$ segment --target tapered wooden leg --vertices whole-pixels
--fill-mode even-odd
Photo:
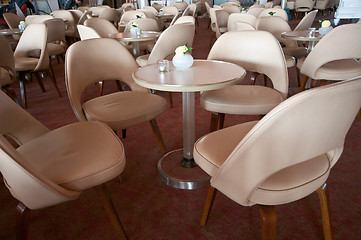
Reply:
[[[320,187],[317,191],[320,201],[321,212],[322,218],[323,229],[324,235],[324,239],[327,240],[332,240],[331,223],[330,219],[329,204],[329,195],[328,191],[326,187],[327,186],[326,183],[324,185]]]
[[[361,119],[361,109],[360,109],[357,115],[357,119]]]
[[[26,89],[25,81],[26,81],[25,77],[25,73],[20,72],[19,75],[19,80],[20,92],[22,100],[22,104],[23,108],[25,108],[26,110],[27,106]]]
[[[34,72],[34,74],[42,91],[42,92],[46,92],[45,88],[43,84],[42,79],[39,73],[38,72]]]
[[[122,129],[122,137],[123,139],[126,138],[126,129]]]
[[[298,68],[297,67],[297,59],[296,61],[296,73],[297,77],[296,75],[297,78],[298,86],[301,86],[300,77],[300,72]]]
[[[54,86],[60,98],[61,96],[62,98],[62,95],[57,85],[55,77],[54,72],[50,70],[51,71],[47,70],[48,75],[49,75]]]
[[[168,92],[168,98],[170,105],[171,108],[173,108],[173,102],[172,93],[170,92]]]
[[[301,83],[299,91],[300,92],[304,91],[305,89],[306,84],[309,78],[308,76],[304,75],[304,76]]]
[[[163,154],[165,154],[167,152],[165,144],[160,131],[157,123],[155,119],[154,119],[150,121],[149,122],[152,128],[153,132],[156,137],[158,143],[160,147]]]
[[[276,219],[276,215],[275,208],[274,206],[258,205],[257,204],[259,211],[261,220],[262,230],[262,239],[265,240],[275,240],[276,238],[276,223],[277,225]]]
[[[264,86],[268,87],[269,85],[268,79],[270,79],[264,74],[263,73],[264,81]]]
[[[323,86],[328,84],[328,81],[326,80],[320,80],[320,86]]]
[[[30,211],[23,203],[19,202],[17,206],[18,215],[17,218],[16,237],[17,240],[26,240],[27,238],[27,219],[29,211]]]
[[[104,81],[99,81],[98,84],[98,91],[97,96],[102,96],[103,92],[104,85]]]
[[[214,112],[212,112],[211,115],[211,121],[210,128],[210,132],[216,131],[218,129],[219,119],[219,114]]]
[[[219,115],[219,125],[218,129],[223,129],[224,125],[225,114],[223,113],[218,113]]]
[[[257,84],[256,83],[256,78],[258,77],[259,73],[255,72],[252,72],[250,78],[253,82],[253,85]]]
[[[121,224],[121,222],[117,213],[114,205],[112,201],[109,193],[106,188],[105,184],[100,185],[102,186],[96,186],[97,191],[98,189],[98,194],[102,201],[105,209],[109,216],[114,228],[116,231],[120,239],[125,240],[127,239],[125,232]]]
[[[207,222],[208,216],[212,207],[215,198],[216,192],[217,194],[217,189],[216,189],[211,186],[210,185],[208,192],[205,204],[204,206],[202,215],[200,223],[201,226],[205,226],[206,222]]]

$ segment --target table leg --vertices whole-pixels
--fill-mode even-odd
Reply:
[[[132,49],[132,53],[134,57],[135,58],[136,58],[140,55],[139,42],[135,41],[136,42],[132,42],[132,47],[133,45]]]

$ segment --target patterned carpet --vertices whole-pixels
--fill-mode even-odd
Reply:
[[[259,214],[256,207],[243,207],[221,194],[217,196],[206,227],[200,227],[199,222],[208,187],[195,190],[179,190],[167,186],[158,179],[157,164],[161,154],[148,122],[132,128],[127,129],[127,137],[122,140],[126,150],[127,164],[121,182],[117,179],[110,181],[107,185],[129,239],[167,239],[178,240],[207,239],[211,240],[232,239],[261,239]],[[78,200],[31,212],[29,228],[29,239],[39,240],[46,239],[63,240],[72,239],[116,239],[115,233],[94,188],[83,192]],[[334,239],[360,240],[361,232],[361,175],[361,146],[360,142],[361,130],[361,121],[355,121],[346,139],[344,153],[332,171],[328,181],[329,186]],[[43,79],[47,92],[43,93],[36,82],[28,83],[28,111],[49,128],[53,129],[76,121],[68,100],[65,87],[63,62],[53,61],[57,79],[63,97],[59,98],[49,79]],[[314,240],[323,238],[318,198],[316,192],[308,197],[293,203],[276,207],[278,218],[277,239],[303,239]],[[157,120],[168,149],[172,150],[182,147],[181,93],[174,93],[174,108],[170,108],[161,116]],[[17,202],[11,195],[4,184],[0,184],[0,239],[15,239],[16,206]],[[193,53],[195,58],[207,58],[210,34],[206,19],[199,19]],[[210,114],[199,106],[199,94],[196,94],[196,138],[209,132]],[[229,126],[256,118],[251,116],[226,116],[225,126]],[[290,69],[290,92],[296,92],[295,69]],[[110,82],[106,87],[106,91],[116,91],[116,85]],[[250,83],[247,77],[242,84]],[[165,92],[156,93],[167,97]],[[342,109],[336,114],[342,114]]]

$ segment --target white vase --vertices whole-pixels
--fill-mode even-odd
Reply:
[[[319,28],[319,33],[320,35],[324,35],[331,31],[333,28],[334,27],[330,26],[328,27],[323,27]]]
[[[19,28],[21,32],[23,32],[27,26],[27,24],[22,23],[24,24],[19,24],[18,27]]]
[[[141,33],[141,29],[137,27],[131,27],[130,31],[131,35],[135,36],[139,36]]]
[[[175,55],[172,60],[174,67],[181,69],[185,69],[191,67],[193,64],[193,56],[188,53],[187,53],[183,55]]]

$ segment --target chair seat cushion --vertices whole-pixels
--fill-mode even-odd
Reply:
[[[64,54],[65,52],[65,47],[63,45],[54,43],[47,43],[47,52],[49,56]]]
[[[303,47],[286,47],[282,48],[282,49],[285,55],[287,55],[292,56],[296,58],[300,58],[308,55],[308,53],[307,48]]]
[[[92,99],[84,103],[83,107],[86,117],[90,121],[99,121],[105,123],[114,130],[126,129],[127,128],[136,125],[140,123],[154,119],[165,111],[166,107],[166,102],[164,98],[157,95],[146,92],[126,91],[121,92],[117,92]]]
[[[54,130],[31,140],[17,149],[25,158],[28,163],[36,169],[43,175],[55,183],[60,185],[66,189],[80,191],[95,186],[112,179],[120,174],[123,170],[125,166],[125,160],[124,147],[118,138],[110,128],[104,124],[97,122],[77,122]]]
[[[0,67],[0,87],[13,83],[13,80],[10,75],[9,71],[4,68]]]
[[[15,67],[16,71],[29,71],[34,70],[37,65],[39,60],[38,58],[26,57],[15,57]]]
[[[234,85],[222,89],[203,92],[201,96],[201,106],[205,109],[209,111],[220,113],[231,114],[254,115],[258,115],[265,114],[268,112],[284,100],[281,95],[278,91],[268,87],[253,85]]]
[[[310,77],[314,79],[325,80],[334,80],[336,81],[341,80],[345,80],[347,79],[356,77],[361,75],[361,63],[357,61],[354,59],[346,59],[342,60],[339,60],[330,62],[325,64],[316,71],[315,76]],[[301,68],[301,73],[304,74],[302,71],[302,66],[305,59],[303,58],[298,61],[297,66],[300,70]]]

